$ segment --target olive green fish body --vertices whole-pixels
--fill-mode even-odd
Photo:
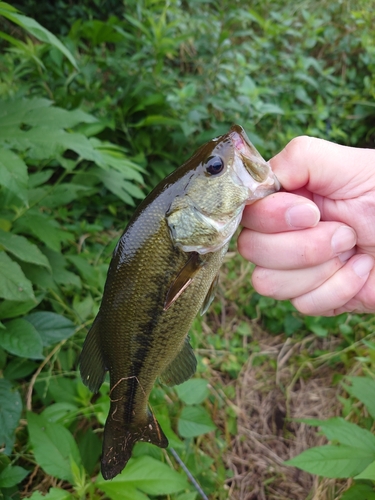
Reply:
[[[100,310],[86,339],[80,361],[80,368],[83,381],[92,391],[97,392],[108,370],[110,374],[110,411],[105,425],[102,460],[102,474],[107,480],[120,473],[129,459],[135,442],[146,441],[162,447],[168,446],[168,440],[148,407],[149,394],[157,378],[169,385],[179,384],[191,377],[195,371],[196,361],[187,336],[191,324],[200,309],[208,307],[212,294],[212,288],[226,252],[229,240],[238,225],[245,203],[277,190],[277,182],[261,157],[249,150],[249,142],[240,127],[233,127],[230,133],[212,141],[201,148],[191,159],[160,183],[138,208],[117,245],[110,265]],[[258,160],[260,165],[255,174],[250,171]],[[261,168],[260,178],[253,180]]]

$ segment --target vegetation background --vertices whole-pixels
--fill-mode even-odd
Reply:
[[[101,499],[145,500],[149,498],[191,500],[201,498],[172,454],[143,443],[137,445],[131,462],[117,479],[105,483],[99,473],[101,435],[108,408],[108,383],[94,400],[77,375],[77,361],[86,332],[99,306],[111,253],[135,206],[159,180],[180,164],[203,142],[228,130],[233,121],[242,125],[262,154],[268,159],[296,135],[309,134],[352,146],[375,147],[375,5],[373,0],[252,0],[190,0],[68,1],[27,0],[0,5],[0,498],[44,500]],[[190,336],[199,360],[197,377],[171,390],[156,385],[150,402],[170,441],[210,499],[273,500],[330,499],[375,500],[375,371],[374,318],[348,314],[335,318],[301,317],[288,302],[277,302],[254,293],[250,285],[251,266],[237,255],[234,242],[223,269],[218,296],[206,317],[196,319]]]

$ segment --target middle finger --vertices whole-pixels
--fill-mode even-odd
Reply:
[[[287,270],[313,267],[323,263],[353,248],[356,243],[356,234],[353,229],[338,222],[328,222],[320,221],[316,227],[296,231],[271,234],[261,233],[244,228],[238,239],[238,249],[242,256],[259,266],[272,269]]]

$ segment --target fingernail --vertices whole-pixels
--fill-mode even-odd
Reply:
[[[320,219],[320,213],[317,207],[311,204],[303,203],[292,206],[288,209],[285,216],[288,224],[292,227],[298,229],[316,226]]]
[[[352,265],[354,272],[361,278],[362,278],[369,274],[374,265],[374,260],[371,256],[367,255],[362,255],[361,257],[356,260],[355,261]]]
[[[347,262],[356,252],[355,248],[353,248],[349,250],[342,253],[338,255],[339,260],[343,263]]]
[[[333,250],[336,255],[344,252],[354,247],[356,243],[356,233],[350,227],[346,226],[340,226],[335,232],[332,237],[331,241],[331,245]]]

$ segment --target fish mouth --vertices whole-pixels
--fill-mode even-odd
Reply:
[[[281,186],[280,183],[272,171],[270,164],[266,162],[251,142],[243,128],[238,125],[233,125],[230,131],[229,135],[235,149],[233,178],[238,183],[247,187],[251,192],[248,203],[279,190]]]

